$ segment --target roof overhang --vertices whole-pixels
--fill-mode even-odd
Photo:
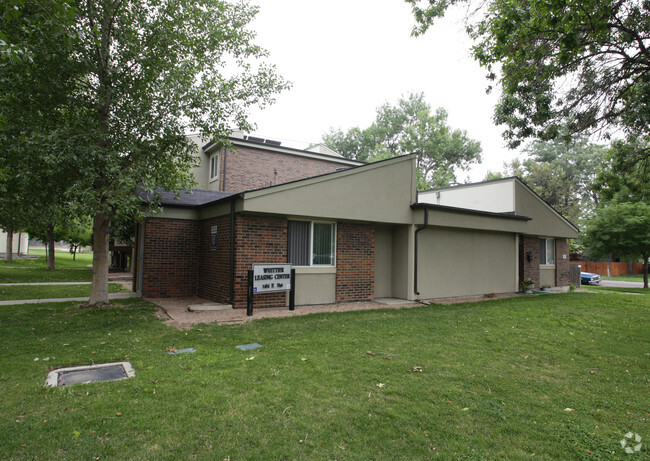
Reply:
[[[433,204],[423,203],[416,203],[410,206],[413,210],[422,209],[426,209],[451,213],[470,215],[483,216],[495,218],[516,220],[523,221],[530,221],[532,218],[526,216],[522,216],[511,213],[500,213],[477,210]]]

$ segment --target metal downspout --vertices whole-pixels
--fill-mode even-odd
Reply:
[[[415,230],[414,237],[414,292],[416,295],[420,295],[420,292],[418,290],[418,237],[419,232],[427,228],[428,226],[428,220],[429,216],[428,212],[428,208],[424,208],[425,216],[424,225]]]

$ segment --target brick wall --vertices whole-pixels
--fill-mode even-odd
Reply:
[[[143,293],[144,297],[188,297],[197,295],[218,302],[231,303],[236,308],[246,308],[248,271],[254,263],[287,263],[287,218],[281,218],[244,215],[235,215],[235,255],[234,298],[230,301],[230,215],[198,222],[182,220],[150,218],[145,222]],[[375,234],[373,225],[343,223],[337,223],[337,254],[336,297],[337,302],[370,301],[374,296],[374,268]],[[286,306],[287,293],[267,293],[254,296],[255,308]],[[217,225],[217,250],[210,250],[211,227]]]
[[[283,218],[266,217],[243,215],[237,215],[235,222],[236,249],[235,264],[235,281],[233,307],[238,308],[246,308],[247,298],[247,288],[248,272],[254,263],[287,263],[287,220]],[[254,298],[254,307],[284,307],[286,303],[286,292],[257,294]]]
[[[375,233],[372,225],[344,223],[337,223],[337,236],[336,263],[337,267],[336,286],[336,302],[368,301],[374,298]]]
[[[184,220],[151,218],[146,220],[145,225],[143,269],[142,292],[144,297],[182,297],[195,296],[197,292],[198,268],[197,260],[199,236],[199,226],[197,222]]]
[[[203,221],[199,224],[200,240],[198,252],[198,295],[203,298],[222,303],[230,303],[230,215],[223,216]],[[217,226],[217,235],[216,250],[211,250],[211,230],[213,226]]]
[[[555,286],[567,286],[571,284],[570,264],[569,255],[569,245],[566,239],[556,239],[555,242],[556,279]],[[564,255],[567,259],[562,259]]]
[[[519,242],[519,256],[520,260],[519,269],[519,277],[520,281],[529,278],[535,281],[535,288],[540,288],[540,245],[539,238],[520,235]],[[527,254],[530,254],[531,259],[529,263],[527,258]]]
[[[241,192],[245,190],[257,189],[332,172],[339,168],[346,166],[342,164],[314,158],[301,157],[275,152],[270,152],[259,149],[238,146],[236,150],[228,149],[222,164],[221,189],[230,192]]]
[[[536,237],[520,236],[519,243],[519,253],[520,257],[519,274],[520,281],[529,278],[535,281],[535,288],[541,288],[540,283],[540,239]],[[555,239],[555,259],[556,263],[555,270],[555,286],[563,286],[570,285],[570,274],[569,245],[566,239]],[[530,252],[531,258],[530,262],[527,261],[526,256],[527,252]],[[563,259],[563,255],[567,255],[567,259]]]

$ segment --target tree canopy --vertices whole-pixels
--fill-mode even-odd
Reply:
[[[650,205],[644,202],[612,202],[599,209],[597,214],[589,221],[583,240],[587,248],[590,257],[606,257],[615,252],[617,256],[625,258],[642,259],[644,266],[644,288],[648,288],[648,263],[650,256]]]
[[[650,204],[650,163],[647,158],[638,162],[639,157],[650,148],[650,142],[644,142],[638,138],[625,141],[620,140],[613,143],[611,148],[599,169],[598,175],[595,180],[594,187],[605,200],[628,201],[643,201]]]
[[[523,158],[518,158],[506,165],[503,173],[489,172],[490,178],[509,176],[517,176],[521,179],[543,199],[569,220],[576,223],[593,213],[600,200],[599,193],[593,183],[605,158],[606,146],[591,143],[586,136],[576,136],[571,142],[561,139],[546,141],[535,140],[529,143],[523,148]]]
[[[477,4],[467,0],[404,0],[411,5],[417,24],[413,31],[415,35],[424,33],[450,6],[466,3],[469,10],[467,32],[476,41],[471,53],[488,72],[488,78],[497,83],[502,91],[495,112],[495,122],[508,126],[504,135],[511,147],[517,147],[525,138],[536,137],[545,140],[559,138],[564,127],[570,128],[564,134],[601,132],[607,134],[620,128],[630,136],[648,137],[650,131],[650,3],[644,0],[589,0],[578,2],[563,2],[520,0],[492,0]],[[646,159],[650,152],[646,150],[643,155]]]
[[[406,98],[401,98],[396,105],[385,103],[378,108],[375,120],[368,128],[362,129],[355,127],[345,132],[339,129],[332,129],[323,136],[324,143],[346,157],[363,161],[375,161],[401,155],[417,154],[418,188],[422,190],[449,185],[456,181],[455,169],[466,170],[470,164],[481,162],[481,147],[479,142],[469,138],[464,130],[450,128],[447,123],[447,111],[440,107],[433,112],[422,93],[412,93]]]
[[[127,221],[142,212],[139,191],[151,192],[158,187],[173,190],[192,187],[193,146],[185,134],[196,131],[208,139],[222,139],[234,128],[249,129],[248,108],[272,103],[274,94],[288,86],[271,65],[265,64],[266,50],[253,43],[256,34],[247,28],[258,10],[245,2],[230,3],[222,0],[52,0],[31,3],[21,0],[10,0],[0,8],[0,138],[13,148],[0,150],[0,161],[13,164],[10,175],[24,175],[28,186],[20,190],[24,204],[31,206],[33,197],[50,197],[63,204],[70,216],[94,216],[93,303],[107,302],[108,236],[110,221]],[[38,187],[31,181],[28,161],[52,165],[51,175]],[[64,185],[62,195],[50,192]]]

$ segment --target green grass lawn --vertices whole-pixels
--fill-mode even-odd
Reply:
[[[38,267],[32,268],[6,268],[0,267],[0,283],[20,283],[43,282],[64,282],[91,281],[92,277],[92,269],[78,269],[74,268],[50,270]]]
[[[88,268],[92,263],[92,258],[93,256],[91,252],[81,253],[77,253],[75,258],[73,261],[73,256],[69,251],[55,250],[55,264],[57,268]],[[0,267],[19,267],[23,268],[28,267],[47,267],[47,262],[45,258],[46,253],[44,249],[29,249],[29,256],[39,256],[39,259],[19,259],[15,257],[11,264],[4,259],[0,259]]]
[[[0,451],[3,459],[203,459],[213,460],[320,459],[326,460],[503,459],[649,459],[650,298],[646,296],[574,293],[400,310],[364,311],[267,320],[232,326],[200,325],[186,332],[167,327],[154,314],[154,307],[140,299],[121,300],[112,308],[78,310],[70,303],[31,305],[0,309],[0,382],[4,393],[0,406]],[[130,359],[137,373],[134,379],[49,389],[42,386],[50,368]],[[626,456],[619,442],[629,430],[644,437],[642,452]],[[166,347],[198,349],[196,354],[167,355]],[[260,342],[262,349],[240,352],[235,345]]]
[[[59,286],[0,286],[0,301],[9,300],[39,299],[56,298],[83,297],[89,297],[91,288],[90,285],[63,285]],[[128,291],[119,284],[115,283],[109,283],[109,293],[127,292]]]
[[[0,283],[56,282],[65,282],[90,281],[92,277],[92,269],[88,266],[92,265],[92,253],[77,254],[76,260],[72,261],[72,256],[69,252],[61,251],[55,252],[55,262],[56,270],[47,270],[47,263],[44,250],[30,250],[30,254],[41,256],[37,259],[14,259],[12,263],[8,263],[5,259],[0,260]]]
[[[597,286],[590,285],[588,286],[583,286],[582,289],[593,290],[599,292],[604,292],[604,293],[608,292],[613,293],[635,293],[643,295],[650,295],[650,289],[636,288],[619,287],[615,287]]]
[[[642,283],[643,281],[643,274],[629,274],[631,275],[615,276],[617,277],[601,276],[602,280],[623,281],[635,282],[639,282]]]

